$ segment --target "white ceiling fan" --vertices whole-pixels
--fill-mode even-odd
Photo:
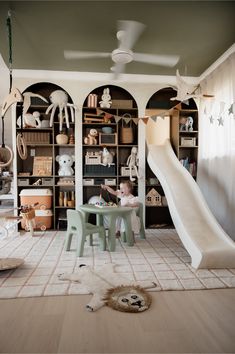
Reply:
[[[121,20],[123,21],[118,21],[118,27],[117,38],[119,42],[118,48],[113,50],[111,53],[107,52],[78,51],[68,50],[64,50],[64,58],[71,60],[83,59],[102,58],[107,58],[111,57],[112,61],[114,62],[114,66],[111,67],[111,70],[114,74],[114,78],[118,77],[120,73],[124,72],[125,68],[125,65],[133,61],[140,62],[162,66],[173,67],[177,64],[179,60],[179,56],[175,55],[161,55],[138,53],[131,51],[134,45],[145,28],[144,24],[134,21],[125,21]]]

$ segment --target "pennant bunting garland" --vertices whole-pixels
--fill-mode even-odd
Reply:
[[[132,118],[128,117],[123,117],[123,121],[124,120],[126,124],[128,124]]]
[[[151,119],[155,122],[156,122],[158,118],[157,114],[156,116],[151,116]]]
[[[132,118],[132,121],[137,125],[139,121],[139,118]]]
[[[235,120],[235,112],[234,108],[235,106],[235,102],[231,103],[227,108],[227,104],[223,101],[219,102],[214,99],[203,105],[202,110],[203,114],[209,119],[210,124],[213,124],[217,120],[219,126],[224,126],[225,117],[231,115]],[[164,111],[160,111],[157,115],[155,114],[151,116],[139,117],[132,117],[113,115],[108,112],[106,112],[99,108],[96,109],[97,115],[105,115],[105,118],[109,119],[113,117],[117,124],[122,118],[127,125],[132,120],[136,126],[141,119],[146,126],[150,118],[153,122],[157,122],[158,118],[164,119],[172,114],[175,109],[181,109],[181,102],[168,110]],[[184,101],[184,103],[188,104],[187,100]]]
[[[117,116],[115,114],[114,118],[116,123],[118,123],[122,118],[123,117]]]
[[[149,118],[150,117],[143,117],[145,118],[141,118],[145,125],[146,123],[147,125]]]

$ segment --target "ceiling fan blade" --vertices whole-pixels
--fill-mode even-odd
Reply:
[[[120,36],[118,36],[119,41],[120,39],[120,44],[119,48],[123,49],[127,49],[131,50],[141,34],[144,30],[146,26],[143,24],[139,22],[135,21],[127,21],[121,20],[119,21],[118,22],[118,29]]]
[[[111,71],[113,74],[113,80],[117,80],[121,73],[123,73],[125,70],[125,64],[117,63],[112,67],[111,66]]]
[[[64,54],[65,59],[73,60],[74,59],[84,59],[101,58],[107,58],[111,56],[111,54],[107,52],[100,52],[84,51],[80,51],[66,50],[65,49]]]
[[[180,57],[176,55],[157,55],[151,54],[137,53],[133,53],[133,60],[137,62],[142,62],[157,65],[170,67],[174,67],[178,62]]]

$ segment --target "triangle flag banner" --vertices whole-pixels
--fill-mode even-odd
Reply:
[[[151,116],[151,118],[155,123],[157,121],[158,117],[156,114],[155,116]]]
[[[100,114],[106,113],[101,110],[102,109],[96,108],[96,109],[96,114],[98,115],[102,115]]]
[[[114,115],[115,122],[118,123],[122,118],[123,117],[115,116]]]
[[[145,117],[143,118],[140,119],[145,123],[143,124],[147,124],[149,119],[149,117]]]
[[[132,121],[137,125],[139,121],[139,118],[132,118]]]
[[[131,118],[129,117],[122,117],[122,118],[125,122],[127,124],[130,122]]]

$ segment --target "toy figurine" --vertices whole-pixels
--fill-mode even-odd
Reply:
[[[133,168],[136,173],[137,178],[139,178],[138,168],[137,167],[139,162],[138,159],[138,151],[137,147],[132,147],[130,156],[128,157],[127,162],[127,166],[129,167],[130,171],[130,181],[135,181],[135,178],[132,176]]]

